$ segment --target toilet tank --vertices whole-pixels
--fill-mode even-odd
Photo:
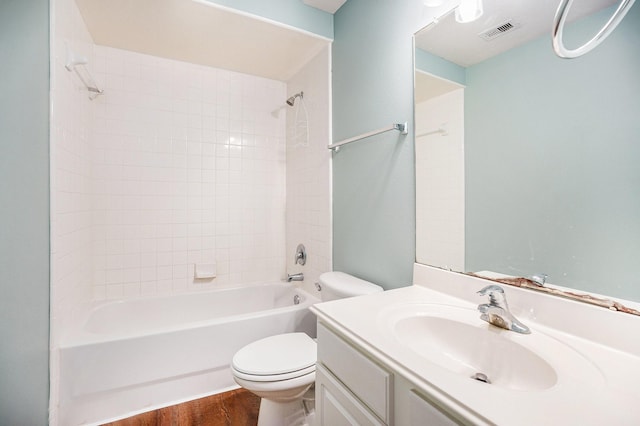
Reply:
[[[342,272],[335,271],[333,272],[327,272],[320,275],[319,280],[322,289],[321,296],[321,301],[327,301],[369,294],[385,290],[377,285]]]

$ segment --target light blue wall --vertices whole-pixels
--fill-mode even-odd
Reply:
[[[333,39],[333,15],[323,11],[306,5],[300,0],[205,0],[207,1],[262,17],[298,28],[330,39]]]
[[[640,255],[640,36],[640,5],[636,4],[612,36],[590,53],[575,60],[563,60],[553,55],[548,36],[467,69],[467,88],[465,94],[465,117],[467,270],[489,269],[520,275],[542,272],[549,274],[550,282],[640,301],[640,275],[636,272]],[[570,46],[577,46],[576,39],[585,40],[596,32],[591,19],[581,23]]]
[[[49,0],[3,0],[0,4],[0,56],[4,62],[0,74],[0,224],[0,370],[0,425],[47,425],[49,384],[48,369],[49,297],[49,155],[48,147],[49,120]]]
[[[333,84],[333,137],[335,141],[385,127],[393,123],[409,121],[410,125],[409,134],[405,137],[394,131],[348,145],[333,156],[333,254],[334,268],[380,284],[389,289],[412,284],[412,266],[415,259],[415,192],[413,126],[413,55],[412,35],[421,25],[420,20],[424,18],[424,6],[421,0],[402,1],[384,0],[349,0],[334,16],[334,41],[332,49]]]
[[[415,68],[417,69],[458,83],[464,85],[466,84],[466,69],[463,67],[427,52],[420,49],[415,49]]]

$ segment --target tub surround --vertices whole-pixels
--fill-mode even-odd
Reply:
[[[555,369],[557,376],[537,389],[515,390],[495,384],[481,383],[438,366],[401,343],[390,330],[390,309],[405,315],[413,310],[420,316],[419,307],[446,306],[475,314],[477,305],[486,301],[475,293],[492,282],[417,264],[414,268],[414,285],[364,297],[319,304],[311,308],[322,324],[396,375],[396,404],[402,404],[403,398],[397,393],[401,383],[408,381],[409,386],[445,411],[451,413],[460,421],[475,424],[542,424],[553,418],[554,423],[577,424],[637,424],[640,420],[640,409],[637,405],[637,384],[640,379],[640,342],[634,338],[640,331],[640,320],[634,315],[625,315],[590,305],[504,285],[511,312],[532,329],[532,335],[502,336],[529,346]],[[480,320],[478,311],[476,328],[492,327]],[[514,332],[497,329],[489,331],[499,335]],[[397,422],[404,411],[398,407],[395,412]],[[523,362],[523,370],[529,365]]]
[[[295,77],[287,82],[287,97],[304,91],[304,105],[308,113],[308,144],[295,144],[296,107],[301,109],[297,113],[302,114],[302,102],[298,102],[292,107],[286,105],[286,132],[287,138],[286,159],[286,214],[285,225],[286,245],[285,256],[287,273],[304,272],[303,289],[320,297],[314,286],[322,273],[332,270],[331,217],[331,152],[325,148],[330,142],[331,121],[330,116],[331,69],[330,65],[331,49],[328,45],[324,50],[298,72]],[[294,254],[299,243],[305,244],[307,260],[304,266],[294,262]]]

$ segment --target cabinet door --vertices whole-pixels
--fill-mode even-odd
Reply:
[[[390,422],[393,415],[391,392],[393,392],[393,375],[388,371],[362,353],[349,343],[326,327],[322,323],[318,323],[318,363],[327,369],[333,376],[338,378],[341,383],[380,419],[385,422]]]
[[[321,426],[384,426],[384,424],[373,415],[345,388],[333,377],[331,373],[318,363],[316,374],[316,425]]]
[[[410,413],[410,424],[413,426],[421,425],[436,426],[457,426],[462,424],[453,419],[450,415],[434,405],[414,390],[412,390],[409,395]]]

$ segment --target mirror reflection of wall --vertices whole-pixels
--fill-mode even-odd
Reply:
[[[451,247],[461,248],[460,235],[443,226],[422,224],[420,220],[435,206],[448,204],[435,199],[424,201],[430,195],[455,194],[455,177],[432,175],[429,180],[422,177],[438,161],[447,164],[440,147],[432,147],[436,140],[450,138],[431,134],[427,146],[416,137],[417,211],[417,257],[420,262],[467,272],[490,271],[517,276],[545,273],[553,284],[640,302],[640,277],[635,270],[640,254],[640,147],[638,140],[640,128],[640,6],[635,5],[612,35],[591,53],[574,60],[558,59],[551,50],[549,32],[476,64],[456,64],[426,52],[416,51],[416,68],[464,84],[464,165],[445,166],[447,174],[463,168],[465,198],[457,204],[464,212],[432,213],[448,219],[464,216],[464,265],[456,264],[451,257],[439,258],[432,253],[452,253]],[[608,7],[568,25],[565,35],[568,45],[576,45],[592,36],[614,10]],[[423,105],[416,94],[416,130],[434,125],[421,123]],[[432,181],[447,183],[434,191]],[[422,34],[418,34],[415,42],[419,48]],[[518,20],[524,29],[527,21]],[[435,119],[446,123],[447,117]],[[491,12],[485,3],[485,14]],[[421,85],[416,76],[416,89]],[[444,239],[442,246],[434,245]]]
[[[427,235],[430,237],[416,239],[416,258],[418,263],[437,265],[453,270],[460,271],[464,270],[465,243],[464,226],[464,87],[456,83],[417,71],[415,83],[415,111],[416,165],[416,184],[421,190],[416,193],[416,235]]]

